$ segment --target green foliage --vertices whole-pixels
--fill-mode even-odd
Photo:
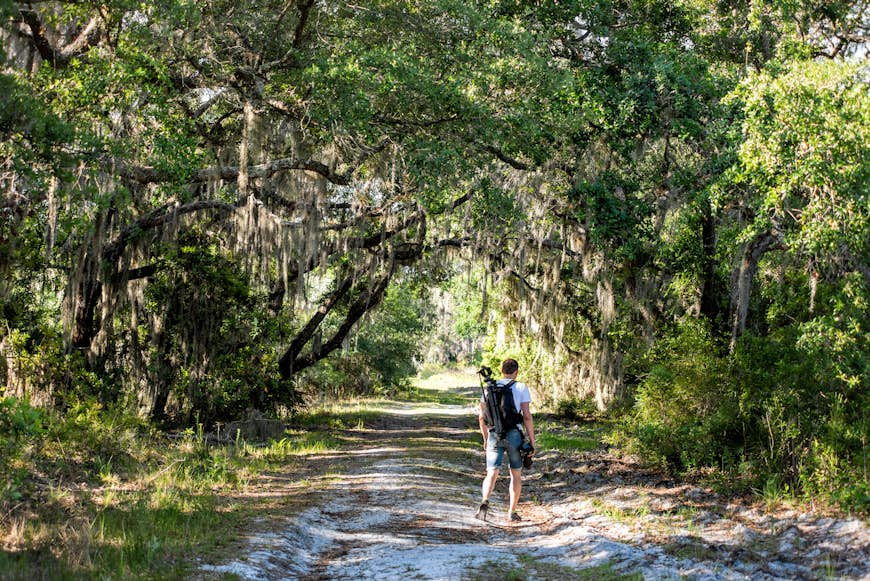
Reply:
[[[480,276],[472,274],[470,275],[460,274],[451,281],[447,290],[454,304],[451,312],[452,316],[452,330],[455,335],[464,340],[477,340],[486,333],[489,315],[485,302],[482,287],[483,282]]]
[[[776,480],[781,486],[802,494],[827,496],[836,490],[836,498],[846,508],[867,510],[867,488],[864,474],[870,429],[866,376],[866,333],[852,338],[848,345],[825,345],[820,352],[811,347],[813,335],[806,332],[821,326],[815,322],[798,328],[784,329],[771,339],[745,337],[735,355],[737,380],[741,394],[741,411],[747,426],[747,448],[753,452],[749,460],[756,465],[757,473]],[[831,361],[857,362],[862,374],[860,380],[856,375],[830,373]]]
[[[728,376],[727,359],[722,355],[723,349],[712,337],[709,329],[700,321],[688,319],[680,323],[673,334],[659,341],[649,354],[649,371],[638,386],[632,426],[641,450],[673,468],[680,469],[730,464],[740,457],[741,449],[738,400],[727,380]]]
[[[18,440],[40,435],[43,431],[43,425],[45,417],[45,411],[32,407],[26,402],[13,397],[0,397],[0,436],[7,440],[14,442]]]
[[[759,197],[753,203],[762,229],[770,222],[784,230],[786,243],[795,251],[824,260],[846,247],[858,260],[865,260],[870,254],[870,197],[868,193],[870,170],[866,157],[870,136],[870,98],[866,90],[865,70],[857,64],[823,60],[811,62],[800,62],[774,67],[747,78],[734,94],[743,104],[745,115],[743,123],[743,143],[740,149],[740,182],[754,187]]]
[[[868,368],[866,334],[860,327],[854,335],[827,326],[831,320],[824,316],[808,323],[782,328],[770,337],[743,336],[733,357],[726,356],[699,321],[685,321],[677,328],[676,333],[659,342],[649,356],[650,370],[637,389],[635,411],[628,426],[639,452],[678,471],[703,467],[712,467],[746,474],[765,487],[807,496],[832,496],[845,507],[865,512],[868,503],[866,479],[864,473],[870,429],[866,380]],[[829,332],[832,340],[822,339]]]
[[[429,321],[426,317],[427,310],[424,302],[418,295],[411,280],[390,288],[382,302],[350,341],[348,349],[339,356],[333,356],[325,360],[317,368],[306,370],[297,381],[303,391],[334,402],[346,397],[387,393],[408,387],[408,379],[414,375],[423,349],[423,338],[428,330]]]
[[[3,503],[20,500],[22,494],[20,489],[26,473],[19,464],[25,448],[42,435],[44,431],[45,413],[41,410],[33,408],[28,402],[11,397],[0,397],[0,456],[0,480],[3,484],[0,490],[0,507]]]
[[[581,211],[577,219],[589,225],[594,241],[601,246],[612,250],[621,257],[632,260],[637,259],[642,250],[642,242],[640,238],[644,235],[644,230],[641,226],[651,209],[636,194],[636,186],[621,179],[615,174],[610,173],[600,176],[595,182],[585,182],[578,185],[575,193],[580,203]]]
[[[71,126],[52,114],[32,93],[32,89],[18,78],[8,73],[1,73],[0,78],[0,92],[5,96],[0,105],[0,154],[14,154],[15,169],[30,174],[31,170],[26,164],[47,163],[60,165],[67,159],[59,149],[74,139],[74,135]]]
[[[587,398],[567,397],[558,400],[555,410],[556,416],[563,420],[572,421],[590,421],[599,417],[600,413],[596,403],[593,399]]]
[[[279,332],[275,321],[268,318],[264,310],[257,308],[249,280],[239,264],[206,235],[195,230],[181,235],[178,246],[167,247],[156,261],[156,272],[145,293],[147,307],[151,314],[162,319],[162,330],[158,332],[145,328],[140,329],[136,341],[151,348],[153,381],[172,386],[178,402],[177,418],[187,424],[194,416],[207,423],[240,417],[246,408],[277,403],[292,405],[292,391],[283,388],[278,378],[276,358],[262,347]]]
[[[367,325],[357,333],[356,348],[368,361],[368,369],[361,372],[371,372],[376,385],[381,388],[387,390],[406,385],[408,379],[416,373],[416,364],[420,359],[423,347],[422,342],[429,323],[424,317],[424,301],[414,294],[413,289],[406,285],[395,285],[388,292],[381,305],[372,315]]]

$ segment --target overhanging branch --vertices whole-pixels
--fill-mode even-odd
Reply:
[[[261,164],[248,166],[248,178],[268,178],[282,171],[298,170],[309,171],[319,174],[335,185],[346,185],[350,184],[355,167],[341,173],[337,172],[324,163],[312,159],[305,160],[290,158],[283,158]],[[138,166],[114,159],[107,167],[120,176],[142,184],[172,182],[178,181],[177,176],[165,170],[147,166]],[[240,170],[238,166],[226,166],[205,168],[194,172],[187,182],[192,183],[202,183],[219,179],[231,181],[238,178]]]
[[[30,32],[30,39],[34,47],[43,59],[56,68],[67,66],[71,60],[85,54],[102,39],[104,32],[101,22],[97,17],[93,17],[78,33],[73,41],[60,48],[53,45],[46,36],[46,28],[38,13],[31,8],[21,8],[19,12],[22,21],[28,28]]]

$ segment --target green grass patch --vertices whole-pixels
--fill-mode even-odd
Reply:
[[[471,389],[463,389],[459,391],[417,387],[409,391],[407,395],[407,401],[440,405],[454,405],[465,406],[473,404],[479,400],[480,395]]]
[[[648,516],[650,513],[650,509],[648,505],[643,505],[638,507],[624,508],[609,504],[597,499],[593,499],[592,504],[596,511],[600,514],[616,521],[630,523],[638,519]]]
[[[698,537],[691,536],[686,537],[674,542],[668,543],[662,546],[662,550],[667,553],[679,558],[701,561],[705,560],[709,561],[713,561],[719,558],[718,552]]]
[[[517,581],[560,581],[564,580],[577,581],[641,581],[644,577],[639,573],[623,573],[615,570],[612,564],[607,563],[586,568],[572,567],[537,558],[527,554],[522,554],[517,556],[517,561],[515,565],[501,561],[492,560],[466,573],[462,578],[466,581],[502,581],[506,580]]]
[[[315,410],[295,415],[290,422],[294,427],[303,430],[318,430],[333,433],[343,430],[356,429],[363,429],[376,420],[383,417],[383,412],[366,408],[385,402],[385,400],[373,400],[343,405],[332,405]]]
[[[573,451],[590,451],[598,448],[600,442],[598,438],[590,437],[561,435],[548,432],[542,432],[537,435],[537,444],[540,449],[555,449],[566,452]]]
[[[480,377],[472,370],[467,371],[449,370],[442,370],[434,373],[427,372],[423,372],[413,381],[413,385],[419,388],[429,390],[456,390],[460,391],[478,387],[480,383]]]
[[[344,440],[324,431],[309,431],[287,430],[285,437],[271,442],[264,448],[257,452],[261,457],[272,462],[281,462],[295,456],[301,456],[321,453],[338,449],[342,446]]]

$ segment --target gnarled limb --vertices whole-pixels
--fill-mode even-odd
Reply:
[[[260,178],[268,178],[282,171],[297,170],[311,171],[320,175],[335,185],[350,185],[355,166],[340,174],[322,162],[310,159],[283,158],[264,163],[247,167],[249,179]],[[139,166],[118,160],[112,160],[109,166],[114,173],[124,178],[143,184],[167,182],[175,181],[175,177],[170,172],[147,166]],[[204,168],[194,172],[188,183],[201,183],[216,179],[233,180],[238,178],[240,170],[238,166]]]
[[[103,38],[104,32],[101,20],[94,16],[78,33],[73,41],[61,47],[56,47],[51,43],[46,35],[46,29],[44,24],[36,11],[31,8],[21,8],[19,12],[23,23],[27,26],[30,32],[30,39],[34,47],[43,59],[56,68],[67,66],[72,60],[85,54]]]
[[[331,338],[304,355],[294,354],[289,348],[279,362],[279,372],[284,379],[289,379],[293,374],[303,370],[315,364],[326,357],[339,348],[354,326],[365,313],[379,305],[381,301],[394,272],[392,265],[388,270],[371,288],[364,290],[359,294],[354,302],[350,305],[343,321]],[[319,321],[315,328],[319,327]],[[315,334],[312,329],[311,335]],[[328,297],[328,301],[333,297]]]
[[[336,306],[340,299],[344,297],[351,288],[354,280],[353,276],[348,276],[337,285],[335,289],[325,298],[306,324],[295,336],[279,362],[279,369],[289,368],[289,373],[293,373],[293,365],[304,347],[314,336],[323,320]]]

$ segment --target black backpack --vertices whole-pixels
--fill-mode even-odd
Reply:
[[[500,440],[505,438],[508,431],[516,428],[518,424],[522,424],[523,418],[522,414],[516,410],[512,389],[512,385],[517,382],[513,380],[501,386],[495,380],[487,379],[484,391],[484,396],[486,407],[485,421]]]

